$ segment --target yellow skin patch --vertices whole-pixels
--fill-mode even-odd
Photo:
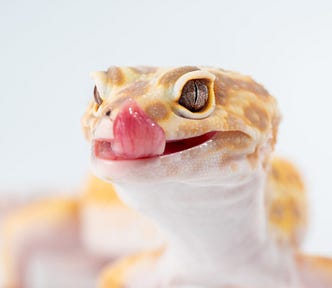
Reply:
[[[131,275],[143,270],[146,274],[150,272],[155,264],[156,260],[162,253],[164,249],[157,249],[159,250],[136,254],[123,259],[114,265],[107,267],[102,271],[100,281],[98,288],[121,288],[125,287],[126,279],[130,278],[135,277],[135,275]]]
[[[89,175],[89,177],[84,188],[84,192],[82,196],[82,199],[83,203],[92,203],[97,202],[95,203],[114,204],[122,204],[121,200],[119,198],[116,193],[115,189],[112,184],[104,181],[92,175]]]
[[[274,232],[275,232],[281,241],[287,241],[296,246],[300,244],[305,233],[307,224],[307,202],[304,185],[300,175],[296,169],[291,163],[284,159],[274,158],[271,163],[270,173],[268,174],[267,191],[267,195],[268,217],[272,227],[276,228]]]

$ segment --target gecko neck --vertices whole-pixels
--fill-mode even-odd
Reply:
[[[211,184],[183,183],[168,182],[159,185],[141,184],[132,186],[128,184],[118,187],[120,194],[128,204],[139,210],[155,221],[165,233],[168,239],[168,248],[164,258],[168,264],[168,268],[177,271],[179,281],[187,279],[195,279],[197,284],[206,285],[234,284],[252,287],[274,287],[272,274],[278,277],[278,285],[284,281],[286,288],[290,282],[295,287],[292,272],[293,263],[287,248],[281,247],[269,236],[266,211],[264,200],[266,172],[260,167],[235,180]],[[233,277],[235,272],[238,277]],[[233,283],[235,278],[238,283]],[[251,264],[255,261],[255,265]]]

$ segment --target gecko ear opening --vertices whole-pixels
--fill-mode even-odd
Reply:
[[[191,119],[200,119],[208,117],[214,110],[215,106],[214,84],[215,76],[208,72],[199,70],[187,73],[179,78],[176,82],[173,89],[173,98],[175,101],[175,112],[180,116]]]

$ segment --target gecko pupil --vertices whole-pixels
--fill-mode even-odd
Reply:
[[[209,91],[208,90],[207,84],[207,80],[203,79],[194,79],[196,80],[191,80],[187,82],[184,86],[182,90],[181,96],[179,100],[179,104],[183,106],[192,112],[197,112],[203,109],[207,103]]]

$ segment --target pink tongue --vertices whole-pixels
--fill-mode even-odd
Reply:
[[[165,134],[162,128],[155,122],[138,106],[134,100],[130,99],[125,102],[125,103],[114,121],[113,131],[114,137],[111,144],[112,149],[115,156],[122,159],[133,159],[149,157],[160,155],[164,152],[166,141]]]

